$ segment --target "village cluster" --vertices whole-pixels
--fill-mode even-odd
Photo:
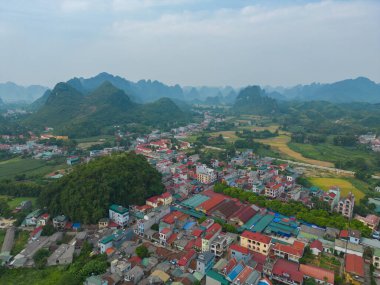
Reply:
[[[101,219],[97,225],[83,225],[78,221],[70,221],[63,215],[52,217],[42,210],[35,210],[26,217],[23,223],[24,227],[32,228],[30,239],[24,250],[15,256],[10,256],[15,230],[12,226],[8,229],[0,256],[4,264],[13,267],[34,267],[33,255],[41,248],[48,248],[51,252],[46,265],[70,264],[75,254],[79,253],[85,240],[95,247],[94,254],[106,254],[111,265],[106,274],[88,277],[85,284],[164,284],[168,282],[175,284],[193,284],[200,280],[206,284],[271,284],[275,282],[292,285],[307,282],[308,278],[314,278],[318,283],[333,284],[337,275],[342,275],[353,283],[363,283],[368,277],[368,267],[363,258],[366,247],[375,248],[372,263],[375,268],[380,269],[380,241],[361,237],[360,232],[355,230],[340,230],[333,228],[320,228],[248,203],[243,203],[236,199],[213,191],[214,183],[220,182],[281,201],[297,200],[312,208],[311,198],[316,197],[329,203],[331,209],[350,219],[357,219],[365,223],[375,232],[379,224],[379,217],[372,215],[365,217],[353,215],[354,195],[342,196],[339,188],[335,187],[326,192],[315,187],[306,188],[296,183],[297,171],[286,164],[276,165],[272,159],[258,157],[248,150],[239,154],[226,163],[213,160],[210,167],[200,163],[198,154],[188,156],[180,150],[172,150],[171,140],[159,137],[138,138],[134,147],[136,152],[145,155],[150,163],[162,174],[166,193],[146,199],[146,204],[141,206],[110,205],[108,217]],[[300,262],[307,254],[323,259],[327,258],[339,265],[333,270],[311,263]],[[48,237],[41,236],[43,228],[49,222],[59,231]],[[142,246],[148,248],[149,256],[140,258],[135,249]],[[30,202],[25,201],[16,210],[31,208]],[[233,226],[237,233],[228,232],[225,225]],[[185,149],[190,145],[182,143],[181,148]]]

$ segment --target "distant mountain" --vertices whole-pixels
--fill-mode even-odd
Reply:
[[[278,111],[278,106],[276,100],[267,96],[266,92],[258,86],[250,86],[245,88],[240,91],[232,108],[232,111],[243,114],[267,115]]]
[[[364,77],[359,77],[355,79],[349,79],[329,84],[314,83],[309,85],[300,85],[290,88],[280,88],[272,89],[283,95],[287,100],[312,101],[327,101],[337,103],[362,102],[373,103],[380,103],[380,85]]]
[[[43,86],[37,85],[33,85],[25,87],[16,84],[12,82],[8,82],[4,83],[0,83],[0,98],[5,102],[14,103],[19,102],[23,102],[30,103],[32,102],[44,94],[44,93],[48,88]]]
[[[106,81],[94,90],[85,95],[67,83],[58,83],[48,96],[44,105],[36,112],[26,119],[27,124],[35,126],[50,126],[55,128],[63,133],[76,137],[90,136],[99,134],[116,124],[120,124],[137,123],[155,127],[162,126],[167,127],[182,123],[188,120],[191,115],[181,110],[170,98],[161,98],[157,101],[145,104],[140,104],[133,102],[125,92]]]
[[[107,81],[116,87],[124,91],[129,96],[132,101],[139,102],[152,102],[158,99],[163,97],[181,99],[183,98],[183,93],[181,88],[179,85],[171,86],[166,85],[158,81],[145,80],[141,80],[136,83],[127,80],[119,76],[115,76],[104,72],[92,77],[87,79],[83,78],[76,78],[70,79],[67,83],[76,89],[84,94],[88,94],[94,90]]]
[[[50,95],[52,91],[49,89],[47,90],[46,90],[44,94],[40,97],[31,103],[28,107],[29,110],[36,111],[42,107],[43,106],[44,106]]]

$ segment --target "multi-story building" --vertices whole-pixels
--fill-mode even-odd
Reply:
[[[208,251],[209,252],[204,252],[200,254],[199,255],[197,259],[197,264],[196,271],[200,272],[201,274],[205,274],[213,265],[214,264],[215,256],[213,253]]]
[[[374,267],[374,268],[379,269],[380,269],[380,249],[375,249],[373,255],[372,263]]]
[[[370,214],[365,217],[359,215],[355,215],[355,219],[360,221],[370,228],[372,231],[376,230],[378,226],[380,221],[380,217],[377,216],[372,214]]]
[[[273,249],[274,254],[279,257],[291,261],[299,263],[300,258],[302,258],[305,247],[304,243],[298,241],[294,241],[293,245],[282,244],[280,243],[276,243]]]
[[[339,213],[345,217],[351,219],[353,215],[353,211],[355,202],[355,198],[353,194],[350,192],[347,197],[340,200],[338,204],[336,209],[338,213]]]
[[[271,240],[272,239],[268,236],[264,235],[260,233],[254,233],[249,231],[245,231],[241,234],[240,239],[240,244],[241,246],[253,251],[256,252],[266,255],[268,255],[270,250]]]
[[[284,186],[280,183],[272,185],[271,183],[265,187],[265,196],[273,199],[280,196],[284,191]]]
[[[211,249],[210,249],[213,254],[218,257],[221,257],[226,250],[227,250],[228,244],[228,240],[227,236],[223,235],[219,235],[211,244]]]
[[[206,230],[205,235],[202,239],[202,252],[210,251],[210,248],[213,241],[217,238],[220,233],[222,229],[222,228],[218,223],[214,223],[211,227]]]
[[[110,206],[109,211],[109,218],[114,222],[120,226],[123,227],[127,225],[129,220],[129,209],[122,206],[114,204]]]
[[[210,184],[216,181],[217,177],[215,170],[207,167],[206,165],[202,164],[196,166],[196,170],[197,180],[202,183],[205,184]]]

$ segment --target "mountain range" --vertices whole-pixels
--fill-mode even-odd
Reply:
[[[239,92],[243,88],[234,88],[230,86],[220,87],[201,86],[199,87],[188,86],[182,87],[179,85],[170,86],[155,80],[141,80],[137,82],[133,82],[119,76],[115,76],[111,74],[103,72],[93,77],[87,78],[79,77],[75,77],[67,81],[68,84],[86,96],[97,88],[106,81],[125,92],[133,102],[140,103],[152,102],[163,97],[187,102],[193,104],[218,104],[233,105]],[[362,102],[373,103],[380,103],[380,85],[364,77],[359,77],[355,79],[349,79],[327,84],[315,83],[304,85],[299,85],[288,88],[267,86],[262,88],[266,91],[266,95],[280,101],[327,101],[337,103]],[[38,98],[30,107],[34,111],[44,103],[48,95],[45,93],[48,88],[40,85],[34,85],[26,87],[20,86],[10,82],[0,84],[0,97],[5,103],[14,102],[20,102],[30,103]]]
[[[149,126],[165,128],[172,127],[183,123],[189,119],[190,115],[182,110],[169,98],[161,98],[153,102],[142,104],[133,102],[126,93],[109,82],[107,80],[94,90],[84,94],[73,87],[68,83],[58,83],[50,93],[47,91],[40,101],[41,105],[38,110],[25,119],[25,123],[31,126],[39,127],[48,126],[53,127],[70,136],[75,137],[96,135],[105,132],[114,125],[133,123]]]
[[[250,86],[241,90],[237,96],[236,100],[231,110],[236,113],[250,114],[261,115],[265,115],[278,112],[278,108],[277,101],[272,98],[267,96],[266,92],[258,86]]]

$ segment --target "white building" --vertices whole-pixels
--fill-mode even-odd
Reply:
[[[110,206],[109,211],[109,218],[117,224],[122,227],[126,226],[128,224],[129,218],[129,211],[128,209],[124,207],[119,205],[114,204]]]
[[[197,165],[196,168],[197,180],[202,183],[204,184],[208,184],[212,183],[216,181],[217,177],[215,170],[211,168],[209,168],[205,165],[204,164],[200,165]]]

